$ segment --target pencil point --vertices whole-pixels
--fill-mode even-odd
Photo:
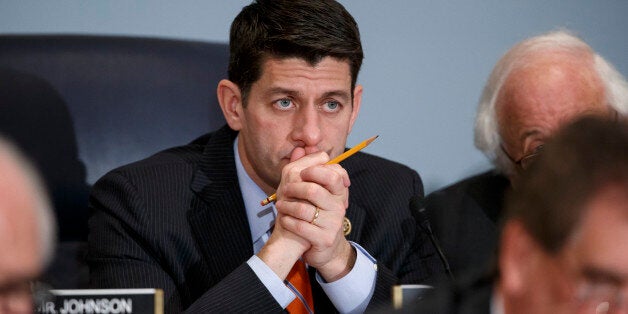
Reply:
[[[370,138],[366,141],[366,145],[370,144],[372,142],[380,136],[378,135],[376,135]]]

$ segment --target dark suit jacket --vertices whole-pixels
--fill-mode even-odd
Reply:
[[[426,210],[429,216],[434,232],[440,243],[447,258],[453,273],[457,276],[469,272],[475,272],[487,268],[493,258],[498,238],[498,224],[502,211],[502,205],[505,193],[510,184],[507,178],[493,171],[489,171],[466,179],[426,196]]]
[[[169,149],[144,160],[114,170],[95,183],[90,200],[91,209],[88,262],[90,266],[91,286],[100,288],[147,287],[165,289],[166,312],[177,312],[185,309],[190,312],[279,312],[283,311],[246,263],[253,253],[250,231],[237,179],[233,151],[233,141],[237,133],[226,127],[204,136],[185,146]],[[442,271],[433,249],[419,232],[408,208],[408,199],[413,195],[423,195],[422,184],[417,173],[407,167],[366,154],[360,153],[342,163],[351,178],[349,206],[346,215],[352,223],[353,229],[348,239],[359,243],[378,260],[378,267],[375,292],[369,306],[376,306],[389,301],[392,284],[425,282],[433,273]],[[315,310],[321,312],[335,312],[334,307],[313,279]]]

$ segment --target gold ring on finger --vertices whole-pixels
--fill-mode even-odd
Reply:
[[[313,218],[310,222],[312,224],[314,224],[318,217],[319,217],[320,209],[319,207],[315,207],[315,212]]]

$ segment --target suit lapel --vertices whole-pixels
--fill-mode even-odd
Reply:
[[[210,279],[210,286],[219,281],[244,262],[252,255],[253,251],[249,226],[237,178],[233,150],[233,141],[237,133],[224,126],[210,138],[206,146],[203,158],[194,175],[191,186],[195,196],[191,203],[191,209],[188,215],[188,220],[200,250],[209,269]]]
[[[366,219],[366,213],[365,209],[360,206],[357,202],[350,200],[350,204],[346,212],[345,217],[350,220],[351,226],[351,230],[350,234],[346,236],[346,240],[352,241],[358,243],[361,238],[364,222],[365,217]]]
[[[360,243],[363,231],[364,221],[367,215],[367,211],[360,205],[362,200],[359,199],[363,196],[361,192],[365,188],[360,186],[360,180],[358,179],[364,171],[359,162],[359,158],[360,154],[353,157],[353,160],[346,160],[341,164],[348,172],[352,184],[349,188],[349,206],[346,212],[345,217],[349,219],[352,227],[351,233],[345,237],[352,242]]]

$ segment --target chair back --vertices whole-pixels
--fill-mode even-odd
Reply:
[[[42,175],[53,201],[58,221],[60,246],[52,270],[77,272],[73,261],[81,262],[87,237],[88,195],[91,185],[108,171],[118,166],[144,158],[160,150],[189,142],[200,135],[220,127],[225,123],[216,99],[216,87],[219,80],[227,77],[228,44],[220,43],[114,36],[50,35],[0,35],[0,133],[16,143],[33,162]],[[84,284],[72,279],[70,283],[56,283],[55,288],[80,288]],[[58,258],[75,260],[58,263]]]

